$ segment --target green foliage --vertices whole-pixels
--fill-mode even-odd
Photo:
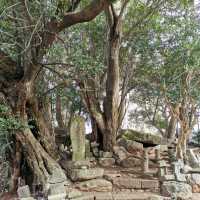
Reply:
[[[192,141],[196,144],[200,145],[200,131],[194,131],[193,134]]]
[[[25,128],[26,128],[19,120],[11,115],[10,112],[9,108],[5,105],[4,104],[0,104],[0,146],[1,146],[0,150],[0,154],[2,157],[5,156],[6,150],[9,148],[11,148],[12,136],[13,133],[14,135],[16,131],[19,131],[24,129]]]

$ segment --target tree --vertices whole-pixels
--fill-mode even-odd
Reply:
[[[6,103],[11,107],[13,115],[18,117],[22,124],[28,124],[28,115],[27,111],[31,111],[38,124],[39,129],[37,133],[42,140],[38,141],[29,128],[22,131],[17,132],[15,136],[15,159],[13,167],[13,190],[17,190],[17,180],[20,175],[21,152],[23,154],[28,164],[34,175],[35,180],[43,184],[44,185],[49,177],[54,173],[56,169],[64,176],[58,164],[55,160],[57,156],[55,144],[53,137],[47,125],[36,95],[35,87],[35,82],[39,73],[40,73],[42,61],[49,48],[50,48],[60,32],[75,24],[89,21],[96,17],[100,12],[106,8],[109,4],[109,0],[94,0],[89,5],[77,12],[73,12],[76,7],[69,5],[72,7],[68,13],[62,15],[57,19],[54,14],[53,6],[47,1],[45,1],[40,4],[35,4],[34,2],[18,1],[11,4],[11,2],[2,2],[2,8],[3,8],[1,24],[2,30],[1,34],[2,44],[0,52],[1,64],[1,85],[0,90],[7,102]],[[11,46],[12,42],[16,45]]]

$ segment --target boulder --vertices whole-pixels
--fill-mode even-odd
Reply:
[[[192,197],[192,188],[189,184],[180,182],[172,181],[167,181],[163,183],[161,189],[162,195],[170,197],[172,196],[178,199],[179,198],[183,200],[184,200],[188,199]]]
[[[82,169],[71,169],[68,175],[72,181],[83,181],[97,178],[101,178],[102,177],[104,173],[104,169],[100,168],[92,168],[86,169],[88,168],[84,169],[84,168]]]
[[[104,179],[92,179],[94,180],[90,180],[82,182],[76,184],[75,187],[82,191],[86,191],[101,192],[105,192],[112,191],[112,183]]]
[[[83,117],[76,115],[72,118],[72,119],[70,127],[70,135],[72,147],[73,153],[72,160],[75,161],[84,160],[85,158],[85,119]]]
[[[115,163],[115,159],[113,158],[99,158],[99,164],[104,167],[106,167],[113,166]]]
[[[139,156],[141,156],[143,151],[143,144],[135,141],[124,139],[126,138],[120,138],[119,140],[118,138],[117,144],[120,146],[124,147],[129,153]]]
[[[129,140],[135,141],[145,144],[153,145],[157,145],[161,144],[162,140],[162,137],[159,135],[149,133],[145,133],[129,129],[124,129],[126,130],[121,130],[123,137]]]

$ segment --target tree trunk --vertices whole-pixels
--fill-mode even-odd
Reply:
[[[9,98],[8,100],[9,104],[12,108],[13,114],[18,117],[18,118],[23,125],[27,127],[28,123],[28,117],[27,113],[30,107],[34,117],[38,124],[38,132],[39,138],[36,138],[31,131],[29,127],[16,133],[15,137],[16,141],[16,159],[17,161],[14,167],[13,189],[17,190],[17,181],[20,176],[20,170],[21,165],[20,160],[21,155],[19,154],[18,147],[18,143],[21,148],[21,152],[27,162],[30,169],[31,169],[34,176],[35,183],[42,184],[45,188],[45,184],[50,180],[53,175],[59,171],[60,175],[64,180],[66,177],[62,171],[62,170],[58,164],[53,158],[56,158],[57,156],[55,147],[54,142],[43,117],[41,112],[39,110],[37,101],[33,98],[34,96],[32,86],[33,86],[32,81],[21,81],[16,83],[15,87],[9,90],[11,93],[7,94]]]
[[[116,141],[117,133],[119,127],[120,107],[119,109],[120,101],[120,91],[119,86],[120,82],[119,67],[119,52],[120,48],[121,32],[121,19],[120,17],[116,17],[114,12],[111,8],[108,12],[108,18],[111,20],[108,20],[109,26],[109,35],[108,42],[109,40],[108,55],[108,68],[107,72],[106,91],[106,97],[104,102],[105,122],[105,131],[103,134],[103,139],[104,143],[103,146],[104,150],[108,151],[112,151],[114,145],[116,145]]]
[[[62,128],[66,127],[65,126],[62,113],[62,109],[61,105],[62,107],[61,100],[61,99],[59,95],[57,95],[56,100],[56,118],[58,125],[58,127]]]
[[[176,129],[177,120],[175,116],[174,118],[173,114],[170,119],[169,124],[168,126],[166,135],[167,139],[170,139],[168,140],[173,141],[175,139]]]

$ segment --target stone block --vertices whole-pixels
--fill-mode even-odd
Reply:
[[[81,181],[88,180],[96,178],[100,178],[102,177],[104,173],[104,169],[100,168],[91,168],[87,169],[71,169],[69,174],[68,174],[71,180],[74,181]]]
[[[114,165],[115,163],[115,159],[113,158],[99,158],[99,164],[104,167],[108,167]]]
[[[97,192],[99,193],[95,193],[95,200],[113,200],[113,196],[111,192],[105,192],[107,193],[103,192]]]
[[[48,200],[65,200],[66,198],[66,193],[59,193],[61,194],[50,195],[48,196]]]
[[[142,185],[141,184],[141,179],[138,179],[126,177],[116,177],[118,178],[113,178],[112,181],[113,185],[121,189],[141,189]]]
[[[105,192],[112,191],[112,183],[104,179],[94,179],[92,180],[85,181],[75,184],[75,186],[76,188],[82,191],[99,192]]]
[[[66,193],[66,185],[68,185],[68,181],[67,183],[63,182],[60,183],[50,184],[49,183],[49,187],[48,194],[51,195],[62,194]]]
[[[151,189],[155,188],[155,189],[159,188],[159,181],[157,180],[142,180],[142,184],[140,185],[142,185],[142,189]]]
[[[72,146],[73,153],[72,160],[75,161],[84,160],[85,158],[85,119],[83,117],[76,115],[72,118],[70,129],[70,135]]]
[[[175,181],[175,176],[173,175],[165,175],[160,177],[160,181]]]
[[[178,199],[178,198],[181,199],[190,199],[192,196],[192,187],[188,184],[180,182],[172,181],[167,181],[163,183],[161,187],[161,191],[163,196],[171,197],[172,196]]]
[[[102,157],[105,158],[112,158],[113,154],[113,152],[103,152],[103,153]]]
[[[69,199],[78,198],[76,197],[81,197],[82,196],[82,192],[76,189],[71,189],[73,190],[69,191],[68,196]]]
[[[142,162],[142,160],[137,158],[132,157],[128,157],[130,158],[127,158],[121,161],[120,164],[122,167],[128,168],[141,166]]]
[[[26,186],[19,187],[17,191],[18,197],[20,198],[24,198],[31,197],[31,195],[30,190],[28,185],[24,185]]]

